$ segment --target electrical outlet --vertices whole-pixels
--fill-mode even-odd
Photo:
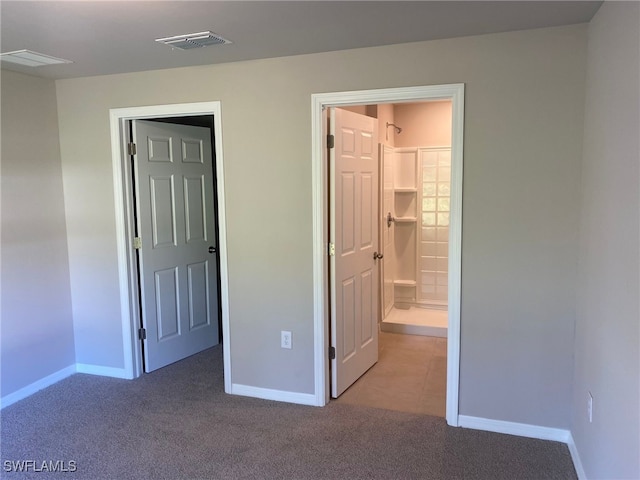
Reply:
[[[593,419],[593,398],[591,392],[588,392],[587,409],[588,419],[589,423],[592,423]]]
[[[286,349],[291,349],[292,347],[292,333],[289,331],[281,331],[281,348]]]

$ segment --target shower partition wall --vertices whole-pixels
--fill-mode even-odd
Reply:
[[[395,148],[394,153],[394,211],[395,227],[394,231],[395,263],[394,290],[396,306],[416,303],[416,274],[417,232],[417,209],[418,201],[417,197],[418,187],[417,150],[412,148]]]

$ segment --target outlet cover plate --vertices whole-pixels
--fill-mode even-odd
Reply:
[[[286,349],[291,349],[292,347],[292,333],[289,331],[281,331],[281,348]]]

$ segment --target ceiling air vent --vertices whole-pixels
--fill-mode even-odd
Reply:
[[[219,35],[209,31],[203,32],[169,37],[157,39],[154,41],[165,44],[178,49],[185,50],[204,47],[214,45],[218,45],[231,44],[232,42],[224,38]]]
[[[67,60],[58,58],[24,49],[22,50],[14,51],[0,54],[0,60],[4,62],[8,62],[32,67],[36,67],[48,65],[61,64],[68,64],[74,62]]]

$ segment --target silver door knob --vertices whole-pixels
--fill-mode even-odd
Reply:
[[[210,246],[208,250],[209,253],[211,254],[216,253],[216,248],[214,246]]]
[[[383,254],[376,252],[375,253],[374,251],[373,256],[374,261],[378,259],[382,259],[383,258]]]

